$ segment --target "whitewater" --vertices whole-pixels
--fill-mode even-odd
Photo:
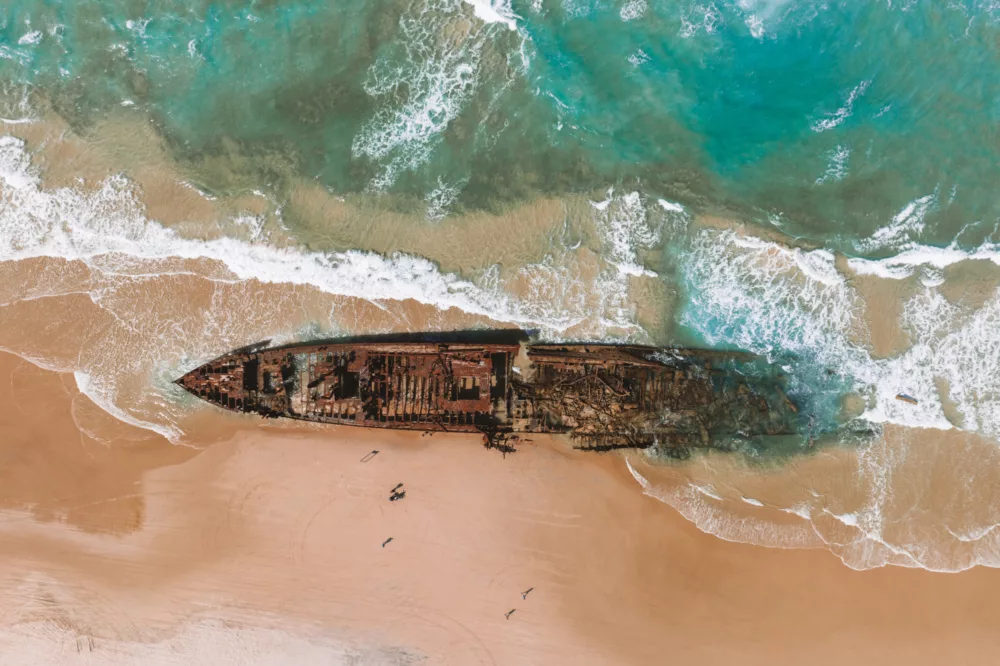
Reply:
[[[943,431],[957,429],[993,438],[1000,434],[1000,333],[1000,297],[995,292],[977,310],[966,310],[947,301],[935,288],[921,284],[903,306],[901,320],[911,339],[907,350],[890,358],[874,358],[866,339],[861,296],[850,284],[856,260],[840,265],[834,252],[822,249],[808,250],[730,230],[694,227],[682,206],[636,193],[608,191],[604,199],[591,202],[596,229],[604,233],[607,270],[591,286],[611,304],[598,316],[553,297],[553,292],[533,290],[528,300],[511,293],[497,277],[478,282],[440,271],[431,261],[410,255],[383,256],[369,252],[320,253],[221,236],[209,239],[187,238],[145,216],[138,194],[125,177],[115,176],[90,189],[45,188],[21,140],[5,136],[0,142],[3,211],[0,215],[2,259],[13,263],[45,258],[84,263],[91,273],[92,285],[57,284],[16,295],[7,303],[83,291],[93,302],[107,301],[116,281],[190,275],[221,284],[256,283],[305,286],[328,294],[360,298],[378,304],[409,299],[438,308],[489,316],[493,321],[538,328],[553,340],[588,317],[594,321],[593,336],[608,328],[642,333],[626,303],[629,278],[660,276],[639,264],[637,252],[662,243],[663,221],[655,212],[674,215],[672,230],[690,229],[688,240],[673,243],[687,300],[679,316],[681,324],[711,346],[729,346],[757,352],[786,367],[793,389],[823,408],[825,393],[836,413],[845,385],[866,404],[855,421]],[[645,490],[678,509],[701,528],[723,538],[781,547],[816,545],[816,533],[785,525],[779,529],[753,516],[736,518],[723,507],[734,500],[754,509],[775,510],[810,521],[815,514],[834,516],[841,526],[862,531],[861,543],[877,543],[883,550],[859,558],[856,549],[845,551],[845,561],[859,569],[891,563],[946,570],[950,565],[923,560],[880,536],[878,513],[888,497],[887,471],[871,458],[880,450],[878,441],[858,441],[857,473],[872,481],[872,494],[857,512],[844,512],[796,501],[789,506],[765,505],[751,492],[722,496],[708,484],[692,483],[674,491]],[[30,352],[11,350],[46,368],[74,372],[78,388],[114,417],[183,442],[183,432],[174,425],[183,411],[117,405],[123,391],[112,376],[91,366],[72,366]],[[161,394],[154,400],[167,405],[173,400],[166,378],[200,359],[179,360],[176,338],[153,352],[157,367],[147,369]],[[905,263],[914,270],[939,265],[914,261],[911,249],[901,258],[890,257],[877,263]],[[943,398],[953,404],[962,421],[954,424],[944,412]],[[227,335],[211,345],[231,345],[254,341]],[[919,399],[919,409],[894,398],[903,391]],[[982,524],[970,532],[991,539],[992,528]],[[963,252],[964,260],[982,258],[985,249]],[[948,394],[940,395],[940,379],[947,381]]]
[[[640,487],[720,538],[769,546],[828,548],[856,569],[893,564],[945,571],[1000,563],[989,490],[1000,474],[1000,247],[994,124],[982,111],[982,100],[996,98],[995,62],[996,10],[980,2],[956,2],[938,11],[919,3],[663,2],[640,0],[613,3],[428,0],[337,8],[305,0],[292,6],[221,13],[156,9],[125,19],[115,2],[100,3],[104,22],[89,32],[83,17],[18,1],[0,12],[0,258],[7,280],[0,292],[5,328],[0,347],[46,368],[72,373],[76,387],[109,415],[184,444],[184,420],[197,411],[169,381],[212,355],[262,339],[461,325],[530,327],[546,340],[591,339],[694,345],[755,351],[784,371],[792,398],[809,408],[815,425],[803,435],[802,460],[772,469],[750,451],[737,461],[695,460],[667,480],[633,456],[628,465]],[[151,127],[184,178],[174,182],[219,206],[249,192],[275,205],[279,234],[256,212],[228,215],[202,228],[155,219],[132,172],[143,158],[117,153],[122,166],[94,181],[49,186],[38,156],[61,145],[59,137],[27,140],[54,115],[84,137],[113,112]],[[531,252],[452,271],[417,251],[374,252],[325,238],[328,220],[295,197],[305,182],[318,200],[392,214],[428,234],[450,218],[503,215],[525,203],[552,202],[562,218]],[[31,338],[47,300],[58,304],[64,319],[43,329],[59,343],[46,347]],[[72,354],[65,339],[79,330],[84,350]],[[245,76],[244,62],[260,63],[254,77]]]

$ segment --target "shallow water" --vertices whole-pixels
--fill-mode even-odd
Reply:
[[[764,545],[828,547],[856,569],[892,563],[948,571],[996,561],[989,490],[1000,476],[1000,235],[997,81],[999,15],[991,4],[739,2],[528,2],[196,3],[156,5],[91,0],[62,7],[16,0],[0,13],[0,347],[44,367],[71,371],[79,389],[115,418],[185,444],[186,424],[204,407],[180,394],[169,380],[213,355],[260,339],[485,325],[533,327],[546,339],[601,339],[745,349],[765,356],[788,376],[789,394],[808,411],[808,430],[795,446],[804,458],[775,467],[757,448],[724,463],[709,457],[655,471],[635,469],[648,490],[715,535]],[[898,392],[918,398],[918,406],[895,399]]]

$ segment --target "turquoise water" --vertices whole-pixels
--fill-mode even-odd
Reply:
[[[146,2],[106,0],[61,3],[15,0],[0,8],[0,76],[8,117],[28,95],[29,105],[47,104],[82,134],[121,108],[149,118],[202,190],[223,195],[261,189],[281,204],[295,182],[319,182],[334,195],[367,193],[435,218],[480,209],[497,211],[547,195],[587,194],[598,201],[607,189],[643,194],[606,220],[610,262],[633,272],[636,246],[649,246],[648,209],[659,197],[687,210],[751,219],[829,249],[855,256],[885,257],[917,244],[976,248],[1000,241],[1000,76],[1000,8],[979,2],[806,2],[790,0],[479,3],[445,0],[338,2]],[[796,285],[790,269],[737,249],[676,226],[658,239],[666,249],[662,278],[681,298],[667,328],[670,341],[758,351],[786,369],[793,397],[806,405],[821,429],[839,426],[840,398],[858,383],[877,384],[888,372],[846,336],[858,301],[835,279]],[[831,271],[830,257],[816,255],[811,270]],[[295,211],[286,218],[294,233]]]
[[[799,410],[801,437],[746,445],[749,456],[808,451],[813,440],[850,445],[816,460],[844,459],[830,474],[784,482],[772,498],[758,476],[708,473],[670,496],[648,489],[706,530],[732,540],[779,545],[829,547],[858,569],[895,563],[950,571],[981,563],[998,566],[1000,514],[992,510],[1000,424],[1000,204],[1000,5],[994,0],[917,1],[689,0],[676,1],[486,0],[180,2],[7,0],[0,9],[0,262],[13,275],[39,257],[57,266],[11,296],[13,302],[71,295],[101,312],[92,320],[68,307],[65,322],[11,318],[4,342],[45,366],[72,372],[79,388],[114,417],[175,439],[182,437],[187,408],[172,397],[170,379],[221,352],[260,340],[497,323],[536,329],[547,339],[597,339],[749,350],[764,361],[737,369],[754,377],[780,375]],[[35,346],[32,327],[44,325],[72,334],[73,355]],[[913,493],[930,479],[955,490],[955,505],[913,505]],[[170,168],[134,174],[135,164],[161,166],[159,147],[142,147],[144,123],[162,137]],[[125,173],[96,183],[87,158]],[[725,519],[731,507],[758,512],[763,522]],[[53,113],[71,126],[51,134],[39,120]],[[805,520],[791,537],[779,528],[789,520]],[[735,230],[710,216],[750,223]],[[180,198],[174,220],[158,218]]]
[[[279,193],[290,177],[317,179],[335,192],[387,191],[436,202],[452,210],[501,207],[545,193],[566,193],[625,183],[698,209],[736,212],[780,224],[786,232],[864,253],[855,243],[886,224],[912,201],[929,197],[918,239],[944,245],[957,237],[970,248],[995,235],[1000,206],[994,193],[1000,178],[1000,9],[983,2],[803,2],[795,0],[647,2],[518,2],[495,9],[515,18],[515,32],[499,21],[482,27],[469,4],[454,1],[140,2],[97,0],[65,3],[13,0],[0,9],[0,75],[13,95],[23,83],[50,99],[55,109],[83,129],[123,103],[151,116],[178,156],[194,162],[206,155],[267,156],[266,166],[243,176]],[[224,190],[233,179],[217,172],[203,176],[208,189]]]

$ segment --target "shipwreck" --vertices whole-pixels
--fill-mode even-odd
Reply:
[[[194,395],[227,410],[322,423],[376,428],[481,433],[487,446],[509,451],[528,433],[562,433],[570,436],[576,448],[601,451],[623,448],[654,448],[666,455],[685,458],[691,449],[728,446],[735,440],[794,434],[799,411],[776,380],[752,379],[737,369],[756,358],[744,353],[607,344],[532,344],[522,332],[470,332],[466,333],[356,337],[277,346],[265,342],[235,350],[190,371],[175,382]]]

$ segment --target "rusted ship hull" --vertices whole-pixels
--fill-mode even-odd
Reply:
[[[380,428],[485,433],[488,443],[496,444],[518,433],[569,433],[580,448],[601,449],[657,446],[666,451],[711,446],[722,437],[789,434],[797,411],[778,386],[774,391],[761,390],[723,367],[729,362],[749,359],[748,355],[619,345],[567,344],[527,344],[523,342],[429,341],[387,337],[266,347],[266,343],[237,350],[187,373],[176,382],[195,395],[230,410],[334,424]]]

